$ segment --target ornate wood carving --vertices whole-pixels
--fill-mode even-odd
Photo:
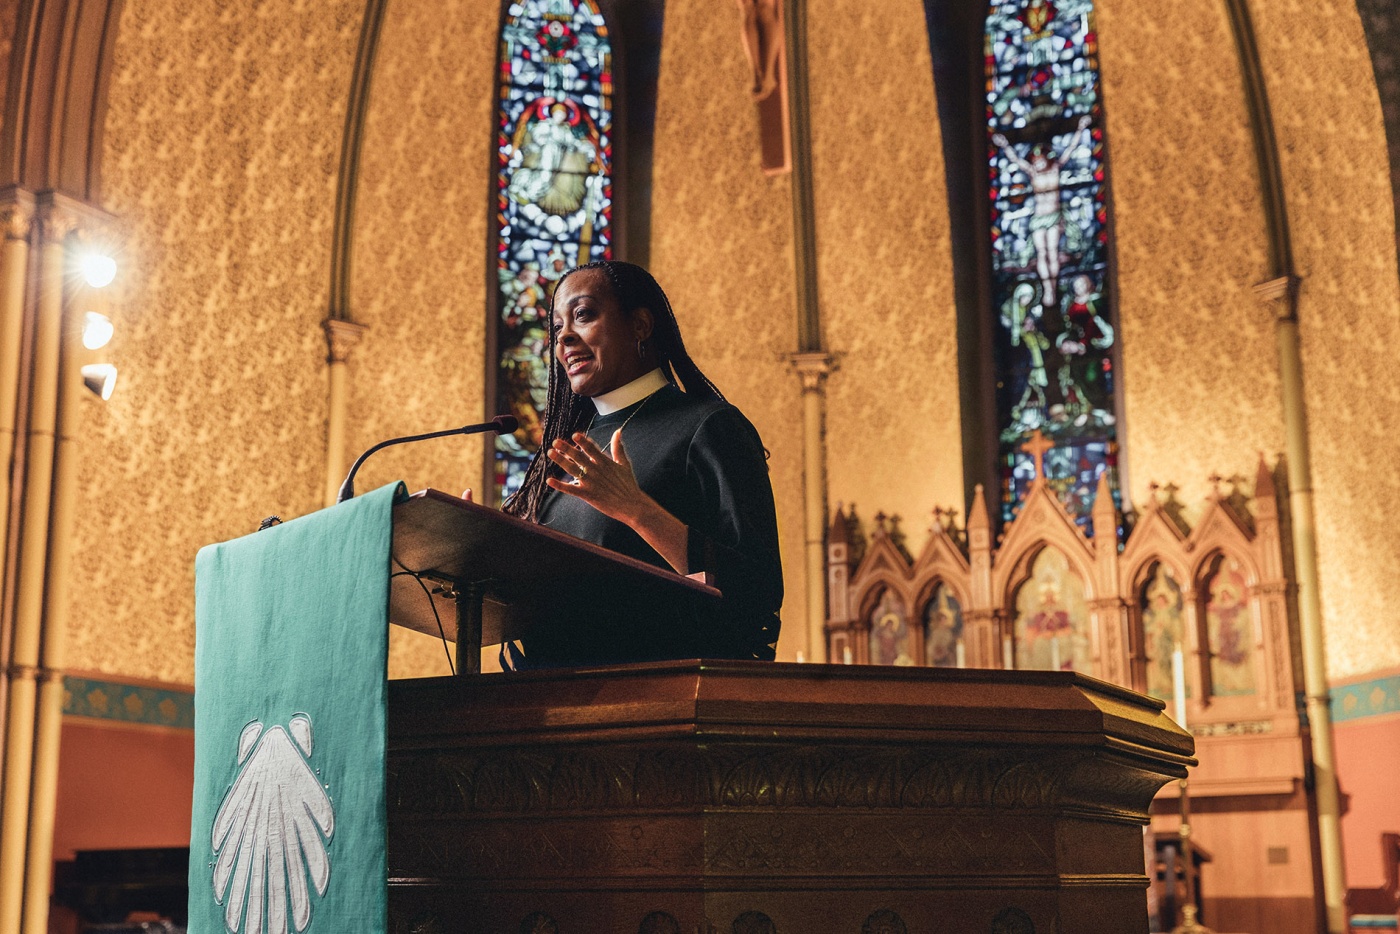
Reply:
[[[1156,788],[1189,764],[1189,741],[1152,706],[1126,692],[1070,675],[723,662],[391,682],[388,782],[390,900],[395,931],[524,930],[522,919],[547,915],[574,930],[717,931],[935,930],[939,918],[971,919],[966,930],[990,930],[997,913],[1016,904],[1046,930],[1087,931],[1105,928],[1055,924],[1085,898],[1101,897],[1114,929],[1131,929],[1144,915],[1141,826]]]
[[[854,564],[848,557],[861,546],[839,506],[831,524],[844,559],[829,563],[831,646],[851,644],[856,662],[866,661],[871,609],[880,594],[892,589],[905,600],[911,620],[920,617],[935,581],[945,582],[963,603],[965,656],[968,667],[1003,668],[1007,641],[1014,638],[1018,593],[1030,583],[1038,557],[1049,547],[1059,552],[1082,587],[1090,646],[1083,672],[1145,693],[1149,690],[1148,663],[1162,664],[1162,647],[1150,645],[1144,629],[1144,599],[1160,567],[1178,587],[1188,690],[1187,720],[1202,739],[1202,766],[1193,780],[1193,793],[1206,794],[1260,786],[1257,779],[1211,754],[1212,744],[1244,741],[1274,745],[1258,752],[1257,769],[1267,773],[1269,788],[1303,777],[1303,758],[1298,751],[1299,725],[1293,697],[1301,682],[1296,622],[1290,618],[1289,602],[1294,586],[1287,574],[1274,475],[1261,458],[1249,496],[1244,477],[1212,478],[1213,489],[1193,526],[1186,523],[1173,486],[1152,487],[1120,549],[1120,521],[1103,482],[1096,497],[1093,538],[1083,535],[1042,476],[1036,478],[1017,516],[994,546],[985,499],[979,486],[964,536],[938,522],[919,557],[907,561],[876,530],[864,559]],[[1227,558],[1243,581],[1239,625],[1254,691],[1227,692],[1211,687],[1212,649],[1209,638],[1212,577]],[[1073,664],[1066,653],[1060,663]]]

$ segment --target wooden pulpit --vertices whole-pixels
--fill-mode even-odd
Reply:
[[[692,660],[390,682],[387,803],[390,931],[414,934],[442,932],[783,934],[965,932],[988,934],[1144,934],[1148,927],[1142,830],[1154,792],[1192,765],[1193,740],[1166,717],[1159,701],[1074,673],[910,668]],[[487,576],[498,595],[544,592],[556,584],[535,575],[567,573],[596,558],[629,627],[644,610],[658,626],[690,618],[674,601],[715,599],[714,591],[650,568],[641,601],[625,593],[633,580],[610,554],[559,540],[559,562],[496,563],[488,576],[459,564],[442,576],[458,582]],[[491,609],[506,626],[487,639],[533,624],[528,607]]]

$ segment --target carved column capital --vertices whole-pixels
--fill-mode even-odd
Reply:
[[[836,356],[825,352],[801,352],[788,355],[788,362],[801,380],[804,393],[813,393],[822,391],[826,377],[838,368]]]
[[[326,336],[328,348],[327,362],[331,364],[343,363],[347,362],[351,351],[367,330],[367,326],[344,319],[336,318],[328,318],[321,323]]]
[[[34,210],[32,204],[25,204],[17,202],[12,202],[7,204],[0,205],[0,234],[6,240],[27,241],[33,229],[34,223]]]
[[[46,245],[53,244],[61,245],[79,229],[80,219],[76,213],[60,205],[49,203],[41,205],[37,213],[37,229],[42,243]]]

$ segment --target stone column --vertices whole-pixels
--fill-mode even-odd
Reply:
[[[11,187],[0,194],[0,278],[0,464],[8,465],[0,471],[0,543],[7,543],[9,539],[11,492],[11,473],[7,466],[12,463],[15,446],[17,408],[20,380],[20,347],[22,338],[29,253],[29,239],[33,222],[33,198],[30,192]],[[0,603],[0,776],[4,775],[5,749],[3,725],[7,720],[10,653],[13,639],[13,619],[7,600]],[[0,569],[8,568],[8,562],[0,558]],[[0,557],[6,548],[0,544]]]
[[[63,327],[63,287],[67,239],[77,227],[77,216],[48,197],[38,204],[38,226],[40,237],[37,291],[31,341],[32,349],[24,462],[22,523],[19,532],[10,695],[7,719],[5,792],[0,812],[0,934],[18,933],[24,899],[32,781],[35,770],[35,747],[41,663],[44,659],[44,620],[50,512],[55,473],[59,378]],[[46,887],[42,897],[46,915],[48,891]]]
[[[327,359],[329,384],[325,505],[329,506],[334,504],[348,468],[346,448],[346,426],[348,415],[348,362],[351,351],[366,331],[366,326],[338,318],[329,318],[321,323],[327,339],[328,351]]]
[[[825,536],[827,507],[825,425],[825,380],[835,368],[832,356],[822,352],[794,353],[789,359],[802,384],[803,416],[804,532],[804,579],[806,595],[806,657],[813,662],[826,661],[827,648],[825,635],[826,611]]]
[[[1285,422],[1289,504],[1303,660],[1304,686],[1314,768],[1318,842],[1329,933],[1345,932],[1345,870],[1340,843],[1340,804],[1326,668],[1325,641],[1321,609],[1309,436],[1298,325],[1298,278],[1287,275],[1255,285],[1256,296],[1276,311],[1276,336]]]

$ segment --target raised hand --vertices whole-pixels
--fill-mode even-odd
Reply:
[[[631,526],[653,501],[638,486],[631,462],[626,454],[620,430],[612,435],[610,452],[606,452],[584,433],[576,432],[571,441],[557,439],[546,456],[574,479],[570,483],[551,476],[546,482],[551,488],[583,500],[604,514]]]

